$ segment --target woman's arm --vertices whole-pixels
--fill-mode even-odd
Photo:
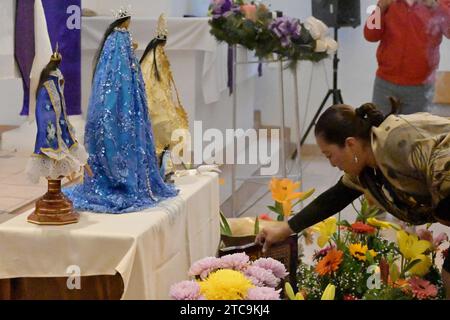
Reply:
[[[441,200],[435,210],[435,215],[438,220],[443,224],[450,226],[450,196],[449,196],[444,199]]]
[[[357,198],[362,195],[362,192],[349,188],[343,183],[341,178],[337,184],[321,194],[307,206],[288,221],[289,226],[293,231],[297,233],[341,211]]]
[[[272,244],[283,241],[294,232],[297,233],[329,217],[342,210],[354,200],[362,194],[362,192],[349,188],[343,183],[341,178],[337,184],[323,193],[287,222],[284,222],[278,226],[264,228],[257,236],[255,241],[263,246],[262,251],[265,252]]]
[[[366,21],[364,28],[364,36],[367,41],[372,42],[377,42],[381,40],[383,35],[384,29],[384,24],[385,14],[387,10],[393,1],[391,0],[380,0],[377,5],[376,9]]]

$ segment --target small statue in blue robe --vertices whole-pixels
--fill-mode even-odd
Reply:
[[[34,151],[28,163],[26,170],[27,175],[30,180],[35,183],[39,182],[40,177],[44,177],[50,180],[57,180],[66,177],[73,177],[78,173],[82,172],[87,162],[88,156],[83,145],[80,145],[77,141],[74,129],[70,123],[66,113],[66,106],[64,96],[64,78],[59,68],[62,58],[57,49],[40,75],[40,79],[36,94],[36,103],[35,116],[37,127],[37,133]]]

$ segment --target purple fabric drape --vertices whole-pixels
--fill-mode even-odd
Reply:
[[[228,78],[227,80],[227,84],[229,91],[230,96],[233,92],[233,50],[232,46],[229,45],[228,47],[227,56],[227,74]]]
[[[233,94],[233,62],[234,64],[233,57],[233,51],[232,46],[228,46],[227,65],[227,74],[228,78],[227,80],[227,84],[229,91],[229,95]],[[258,70],[258,76],[261,77],[263,73],[262,68],[262,63],[260,63],[259,62],[257,72]]]
[[[81,114],[81,30],[77,28],[69,29],[67,22],[72,12],[67,12],[69,7],[74,5],[81,9],[81,0],[42,0],[44,10],[46,18],[49,35],[53,50],[59,42],[59,50],[64,58],[61,65],[61,70],[65,78],[65,95],[67,111],[67,115],[74,115]],[[22,76],[24,93],[23,105],[20,115],[29,115],[30,74],[35,54],[34,23],[34,4],[35,0],[17,0],[16,10],[15,33],[15,57]]]
[[[15,30],[15,58],[22,77],[24,95],[23,96],[23,106],[20,115],[28,115],[29,111],[30,78],[30,75],[35,53],[34,26],[34,0],[17,0],[16,5]]]
[[[42,0],[47,22],[47,25],[53,50],[58,42],[59,48],[63,58],[61,65],[61,71],[65,78],[65,88],[64,92],[67,111],[67,115],[76,115],[81,114],[81,29],[69,29],[67,25],[67,21],[72,13],[67,10],[70,6],[76,5],[81,9],[81,0]]]

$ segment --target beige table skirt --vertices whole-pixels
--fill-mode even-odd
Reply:
[[[157,207],[134,213],[122,214],[101,214],[82,212],[78,223],[64,226],[40,226],[27,223],[26,218],[31,212],[26,212],[0,225],[0,279],[10,279],[0,282],[0,292],[14,298],[20,298],[24,296],[14,290],[22,288],[35,288],[37,293],[29,293],[31,298],[47,298],[53,294],[40,289],[40,285],[54,287],[54,292],[61,292],[61,297],[82,297],[86,287],[86,299],[105,298],[140,299],[168,299],[170,286],[174,283],[188,278],[187,271],[193,262],[203,257],[216,255],[220,239],[219,204],[219,194],[218,177],[214,172],[201,175],[186,176],[177,179],[176,184],[180,191],[179,196],[163,202]],[[81,289],[70,290],[64,293],[64,287],[68,277],[73,277],[77,275],[81,276]],[[104,287],[112,289],[98,289],[102,282]],[[123,291],[121,295],[115,293],[116,289]]]

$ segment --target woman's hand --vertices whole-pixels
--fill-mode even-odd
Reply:
[[[263,246],[262,250],[264,254],[269,248],[272,244],[284,241],[287,238],[294,233],[292,229],[289,226],[287,222],[283,222],[278,226],[272,226],[263,228],[257,236],[255,242]]]

